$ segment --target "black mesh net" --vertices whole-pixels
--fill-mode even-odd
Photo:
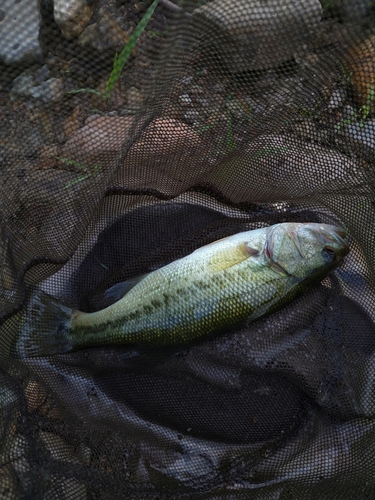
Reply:
[[[188,2],[115,0],[0,1],[0,209],[1,219],[0,258],[0,499],[189,499],[322,500],[375,499],[375,288],[374,284],[375,214],[375,119],[375,2],[368,0],[192,0]],[[22,357],[17,354],[17,341],[31,321],[33,299],[38,293],[85,312],[99,311],[108,305],[107,291],[113,285],[154,271],[210,243],[233,234],[286,222],[326,223],[346,228],[350,252],[338,269],[281,309],[243,328],[236,328],[181,346],[158,348],[101,345],[61,354]]]

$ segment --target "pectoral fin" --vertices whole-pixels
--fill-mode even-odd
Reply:
[[[234,247],[228,248],[222,250],[218,250],[211,258],[209,264],[210,268],[212,272],[218,272],[229,268],[233,266],[242,262],[250,257],[254,256],[259,254],[259,251],[251,247],[245,242],[243,242]]]

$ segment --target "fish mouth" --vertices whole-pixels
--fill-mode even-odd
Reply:
[[[350,249],[348,243],[344,240],[347,236],[346,230],[341,227],[326,224],[312,223],[300,224],[310,226],[314,232],[315,236],[321,243],[322,247],[322,251],[326,253],[332,263],[338,264],[349,252]],[[280,263],[275,261],[273,257],[273,233],[280,228],[280,225],[271,226],[271,230],[268,233],[264,250],[264,254],[267,259],[270,266],[275,270],[283,274],[290,275],[287,271]],[[281,229],[287,233],[302,259],[305,258],[304,253],[301,248],[301,243],[298,236],[299,229],[298,225],[292,225],[287,228],[281,226]]]
[[[318,232],[324,245],[322,249],[329,253],[333,253],[336,257],[342,257],[346,256],[349,252],[349,246],[345,240],[347,233],[343,228],[324,224],[321,224],[319,228]]]

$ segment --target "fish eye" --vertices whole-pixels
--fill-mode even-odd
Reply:
[[[334,250],[333,249],[329,247],[325,247],[322,252],[323,252],[323,254],[327,259],[328,260],[333,260],[336,254]]]

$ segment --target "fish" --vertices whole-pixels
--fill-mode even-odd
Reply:
[[[188,345],[212,335],[247,326],[254,321],[284,306],[319,282],[340,265],[349,250],[345,229],[322,223],[294,223],[283,223],[235,234],[199,248],[190,254],[136,279],[117,284],[108,291],[108,296],[117,300],[108,307],[91,313],[79,311],[66,306],[44,292],[36,291],[29,300],[16,347],[17,356],[23,358],[61,354],[97,346],[137,346],[141,348],[155,348]]]

